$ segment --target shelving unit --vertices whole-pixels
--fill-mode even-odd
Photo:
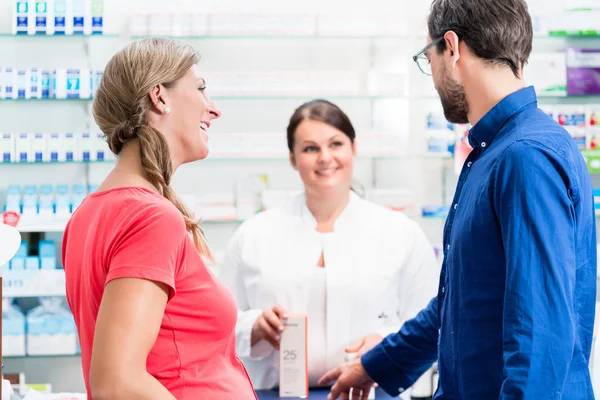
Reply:
[[[271,12],[294,6],[300,14],[311,8],[334,14],[354,12],[367,18],[370,10],[379,7],[387,14],[395,16],[405,34],[358,35],[314,34],[306,35],[218,34],[171,36],[194,46],[202,55],[200,67],[207,75],[239,71],[263,72],[352,70],[359,75],[358,90],[352,94],[328,93],[325,89],[309,93],[221,93],[208,82],[208,93],[223,111],[223,117],[215,122],[208,133],[211,139],[227,134],[244,132],[250,137],[267,132],[280,132],[283,139],[288,118],[299,104],[317,97],[332,100],[348,113],[358,133],[358,156],[355,163],[355,178],[366,189],[405,189],[412,193],[412,216],[421,224],[433,245],[441,242],[444,217],[420,217],[422,206],[441,206],[450,204],[456,183],[453,158],[450,153],[426,153],[425,124],[427,113],[441,109],[431,78],[422,75],[410,57],[426,44],[421,18],[426,14],[429,2],[404,3],[381,0],[368,2],[318,1],[297,3],[258,0],[238,5],[240,12],[252,12],[256,9]],[[130,41],[145,38],[150,35],[133,35],[123,30],[132,14],[142,9],[149,12],[163,12],[160,5],[135,0],[124,2],[112,0],[112,10],[107,2],[107,34],[87,36],[16,36],[0,33],[0,46],[4,47],[1,66],[54,68],[67,67],[102,69],[111,56]],[[182,167],[173,178],[173,185],[178,194],[232,194],[238,176],[248,174],[268,174],[270,189],[296,190],[301,188],[301,183],[282,147],[282,155],[269,157],[253,154],[230,156],[211,155],[205,160]],[[95,130],[91,113],[92,99],[0,99],[0,132],[91,132]],[[95,162],[76,162],[0,164],[0,197],[3,201],[8,184],[98,184],[110,170],[115,161]],[[82,390],[79,356],[8,357],[6,367],[27,371],[30,381],[52,381],[56,390]],[[64,286],[59,290],[61,270],[56,270],[51,277],[44,271],[27,276],[4,274],[4,295],[26,300],[27,296],[64,295]],[[534,37],[534,53],[539,49],[556,51],[569,46],[600,47],[600,34],[588,31],[586,35],[560,35],[556,33]],[[361,152],[362,132],[386,132],[399,137],[399,148],[390,155],[366,155]],[[231,235],[242,221],[206,221],[201,224],[217,257],[221,257]],[[382,93],[367,90],[368,76],[371,71],[391,71],[404,77],[405,90]],[[66,221],[50,222],[18,226],[22,233],[33,240],[50,237],[60,245]],[[600,96],[580,97],[539,97],[539,103],[551,105],[600,103]],[[196,2],[175,1],[168,6],[174,10],[198,9]],[[202,3],[203,12],[219,11],[225,0]],[[0,0],[0,15],[11,10]],[[600,175],[593,175],[595,186],[600,188]],[[0,22],[0,32],[9,32],[10,28]]]

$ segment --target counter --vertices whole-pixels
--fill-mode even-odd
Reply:
[[[257,390],[256,392],[259,400],[276,400],[280,399],[278,390]],[[316,390],[310,390],[307,399],[312,400],[326,400],[329,393],[328,389],[321,390],[320,388]],[[399,399],[399,397],[392,397],[387,394],[382,390],[379,387],[376,392],[375,400],[382,400]],[[285,398],[288,399],[294,399],[292,398]]]

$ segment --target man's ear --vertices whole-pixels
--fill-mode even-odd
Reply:
[[[460,41],[458,36],[455,32],[451,31],[447,31],[444,36],[446,47],[447,56],[451,58],[452,67],[456,67],[456,64],[460,58],[461,54],[459,48]]]

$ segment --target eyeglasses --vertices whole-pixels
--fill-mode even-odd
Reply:
[[[415,62],[423,74],[427,75],[431,77],[432,73],[430,62],[425,54],[433,47],[442,41],[445,37],[440,37],[433,41],[412,57],[414,62]]]

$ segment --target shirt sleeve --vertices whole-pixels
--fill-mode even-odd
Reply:
[[[226,287],[230,290],[236,301],[238,310],[238,316],[235,330],[236,344],[236,351],[239,356],[243,358],[247,358],[258,361],[268,357],[274,350],[273,346],[263,340],[259,341],[255,346],[251,346],[251,334],[253,326],[255,322],[264,311],[260,309],[251,309],[248,301],[244,279],[243,243],[244,239],[244,225],[242,225],[234,235],[230,242],[225,256],[219,268],[219,277]]]
[[[494,185],[494,204],[502,234],[506,263],[506,273],[503,324],[503,382],[499,398],[503,400],[559,398],[571,361],[576,339],[576,323],[573,319],[573,298],[576,276],[576,267],[574,233],[576,225],[573,201],[578,196],[577,185],[571,184],[571,171],[566,161],[554,151],[537,142],[521,141],[509,146],[498,163]]]
[[[149,205],[138,212],[126,231],[118,238],[110,255],[106,283],[119,278],[134,278],[145,279],[163,283],[169,286],[169,301],[176,293],[175,277],[183,258],[183,250],[187,236],[184,219],[174,210],[170,210],[161,205]]]
[[[411,386],[437,359],[438,329],[438,301],[436,296],[429,303],[416,317],[406,322],[397,333],[389,335],[378,345],[361,357],[361,362],[367,373],[382,389],[392,396],[396,396]]]

